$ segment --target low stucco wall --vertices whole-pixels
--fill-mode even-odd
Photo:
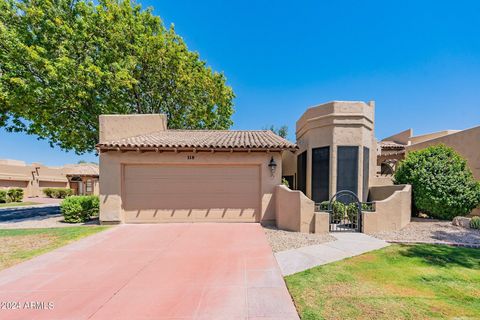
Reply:
[[[329,233],[330,221],[330,216],[328,212],[315,212],[315,233],[318,234],[322,234]]]
[[[404,227],[410,222],[411,216],[411,204],[412,194],[410,185],[395,185],[391,186],[383,186],[371,187],[368,201],[375,202],[375,212],[365,212],[362,214],[363,224],[363,233],[373,233],[385,231],[394,231],[399,230]]]
[[[276,224],[279,229],[300,232],[309,233],[315,231],[315,225],[314,202],[308,198],[300,191],[291,190],[283,185],[277,185],[275,191],[275,210]]]

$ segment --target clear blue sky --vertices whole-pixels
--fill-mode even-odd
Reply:
[[[410,127],[418,134],[445,129],[461,129],[480,125],[480,1],[264,1],[216,1],[148,0],[141,3],[145,6],[152,6],[167,24],[174,23],[176,29],[192,50],[196,50],[216,70],[224,72],[237,97],[235,101],[234,129],[258,129],[268,125],[288,125],[290,133],[289,138],[294,141],[295,122],[307,107],[331,100],[376,100],[376,137],[381,138]],[[77,156],[73,153],[66,153],[28,136],[0,131],[0,157],[42,162],[52,165],[75,162],[81,159],[97,161],[94,155]]]

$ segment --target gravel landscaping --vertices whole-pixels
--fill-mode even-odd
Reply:
[[[336,240],[334,237],[328,234],[310,234],[280,230],[275,227],[271,226],[265,226],[264,230],[274,253],[278,252],[313,245],[319,244]]]
[[[435,243],[465,244],[466,245],[480,245],[480,230],[468,229],[452,225],[451,221],[445,221],[430,219],[412,218],[412,222],[401,230],[392,232],[380,232],[371,235],[373,236],[387,241],[410,242]]]

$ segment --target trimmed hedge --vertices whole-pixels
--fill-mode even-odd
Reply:
[[[78,223],[87,221],[94,216],[98,216],[99,212],[99,196],[71,196],[63,200],[60,206],[65,222],[72,223]]]
[[[435,145],[424,149],[408,153],[405,159],[400,164],[394,175],[394,182],[397,184],[411,184],[413,192],[413,201],[416,209],[434,218],[450,220],[457,216],[463,216],[471,212],[480,202],[480,183],[475,180],[471,171],[468,167],[466,160],[451,148],[444,145]]]
[[[63,199],[73,194],[73,190],[68,188],[45,188],[44,190],[43,188],[43,192],[47,197],[54,198]]]
[[[13,189],[9,189],[7,192],[7,196],[6,201],[9,202],[22,202],[24,196],[24,192],[23,189],[19,188],[15,188]]]
[[[7,191],[5,190],[0,190],[0,203],[6,203],[7,199]]]

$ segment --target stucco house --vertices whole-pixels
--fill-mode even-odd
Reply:
[[[377,161],[377,165],[381,167],[382,174],[386,175],[391,174],[395,171],[396,164],[404,158],[407,152],[423,149],[429,146],[440,144],[444,144],[453,148],[466,159],[469,166],[475,178],[480,181],[480,125],[466,130],[446,130],[415,136],[412,129],[406,130],[383,139],[379,142],[380,150]]]
[[[100,157],[100,219],[103,224],[203,221],[228,222],[260,222],[264,224],[275,224],[283,229],[306,232],[329,232],[332,224],[327,213],[322,211],[317,204],[330,199],[337,191],[346,190],[358,196],[360,202],[373,201],[377,204],[369,214],[360,212],[355,231],[397,230],[409,222],[411,194],[410,186],[375,186],[377,146],[374,136],[374,102],[335,101],[309,108],[296,123],[297,144],[290,142],[269,131],[205,130],[169,130],[166,115],[100,115],[100,135],[97,147]],[[289,181],[290,189],[281,185],[282,177]]]
[[[43,190],[47,188],[71,188],[75,194],[81,195],[88,194],[99,194],[99,169],[97,165],[93,164],[80,164],[66,165],[62,167],[50,167],[37,163],[27,164],[23,161],[6,159],[0,159],[0,189],[23,188],[25,197],[44,197]]]
[[[97,147],[100,154],[101,204],[101,219],[103,223],[117,223],[189,221],[219,221],[266,222],[275,220],[275,213],[272,199],[275,187],[281,183],[282,162],[280,153],[295,151],[296,145],[276,135],[272,131],[194,130],[167,130],[166,115],[107,115],[100,117],[100,142]]]
[[[412,129],[406,130],[383,139],[379,143],[380,148],[377,159],[377,164],[379,169],[377,172],[377,183],[383,185],[393,184],[392,178],[398,163],[405,158],[406,154],[409,152],[423,149],[433,145],[444,144],[456,150],[461,156],[465,158],[469,167],[474,175],[475,179],[480,180],[480,125],[466,130],[446,130],[415,136]],[[472,215],[480,215],[480,207],[471,212]]]

